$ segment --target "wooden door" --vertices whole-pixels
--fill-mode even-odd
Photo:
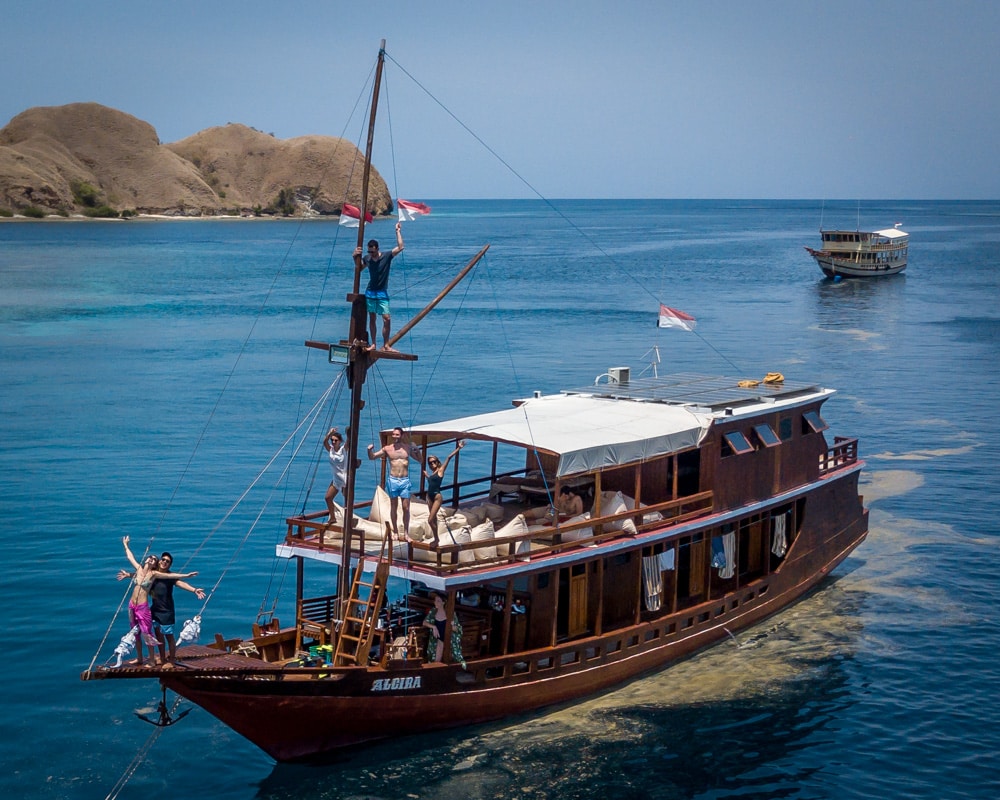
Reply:
[[[571,570],[569,585],[569,603],[568,636],[573,637],[586,633],[588,629],[587,621],[588,579],[586,565],[575,565]]]

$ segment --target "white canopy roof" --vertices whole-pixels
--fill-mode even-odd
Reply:
[[[908,233],[905,232],[896,228],[892,228],[876,231],[874,233],[880,236],[891,239],[908,236]]]
[[[410,428],[411,434],[420,434],[491,439],[527,448],[536,448],[559,456],[558,477],[651,458],[698,445],[713,419],[709,413],[701,414],[680,406],[654,402],[575,395],[550,395],[530,399],[515,408]]]

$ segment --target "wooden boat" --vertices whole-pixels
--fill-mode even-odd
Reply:
[[[892,275],[902,272],[907,267],[908,243],[909,235],[901,230],[898,224],[892,228],[871,232],[836,230],[821,230],[823,246],[818,250],[805,247],[827,277],[872,277]]]
[[[820,409],[833,390],[776,376],[761,382],[687,374],[632,380],[628,368],[612,368],[605,384],[522,399],[497,412],[412,426],[405,432],[421,461],[456,450],[442,487],[448,508],[433,519],[414,501],[407,538],[391,536],[391,509],[380,487],[369,500],[355,497],[358,444],[352,436],[344,509],[332,526],[325,508],[290,516],[275,555],[296,564],[296,601],[289,624],[259,619],[248,636],[180,647],[174,668],[95,668],[82,673],[83,680],[148,679],[200,706],[279,761],[309,760],[362,742],[497,719],[599,692],[712,644],[775,613],[816,586],[866,537],[869,517],[857,489],[862,466],[856,438],[828,437]],[[375,361],[409,361],[416,356],[368,347],[364,300],[355,277],[350,335],[339,343],[306,342],[342,365],[351,393],[351,428],[358,431],[366,373]],[[426,658],[433,591],[443,598],[445,620],[441,661]],[[336,591],[315,596],[305,594],[305,568],[322,571]],[[551,507],[565,490],[577,498],[561,506],[580,512],[567,517]],[[387,588],[405,585],[402,595],[388,603]],[[160,724],[171,723],[164,696]]]

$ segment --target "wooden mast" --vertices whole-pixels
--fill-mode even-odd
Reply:
[[[352,293],[346,296],[352,307],[348,340],[339,344],[347,349],[347,380],[351,392],[348,446],[348,463],[341,549],[342,559],[338,575],[337,601],[342,605],[350,595],[352,546],[354,537],[355,484],[358,467],[359,436],[362,410],[364,406],[363,389],[370,366],[379,359],[414,361],[417,356],[395,351],[380,351],[375,348],[375,342],[368,342],[367,310],[365,296],[360,290],[360,279],[363,268],[362,256],[354,255],[355,271]],[[357,248],[362,250],[364,241],[365,217],[368,210],[368,194],[376,112],[384,63],[385,39],[381,41],[373,88],[363,175]],[[487,243],[431,302],[393,336],[387,344],[392,346],[429,313],[469,272],[482,258],[490,247]],[[332,351],[332,346],[324,342],[306,341],[306,346]],[[358,558],[364,557],[363,536],[358,547]]]
[[[367,338],[366,301],[360,290],[360,278],[363,267],[361,255],[354,255],[355,269],[352,293],[349,297],[352,307],[349,337],[349,349],[348,380],[351,391],[350,416],[350,435],[347,442],[349,459],[345,489],[344,518],[342,522],[343,533],[337,595],[341,606],[339,617],[343,618],[343,604],[349,596],[351,587],[351,565],[356,476],[358,467],[358,447],[363,387],[371,361]],[[384,64],[385,42],[381,39],[370,107],[369,123],[362,180],[362,192],[359,217],[357,248],[361,249],[364,241],[365,219],[368,212],[368,195],[375,124],[381,80]],[[364,556],[363,541],[359,546],[359,558]]]

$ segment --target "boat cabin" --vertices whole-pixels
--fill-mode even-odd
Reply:
[[[406,433],[420,457],[451,452],[461,440],[467,444],[453,458],[442,487],[446,507],[431,521],[425,503],[412,499],[408,537],[388,538],[392,517],[388,497],[379,487],[370,503],[356,507],[352,552],[387,564],[387,574],[410,582],[406,597],[378,609],[370,656],[384,659],[417,657],[429,632],[422,624],[437,591],[446,598],[447,614],[462,624],[462,657],[501,656],[601,634],[727,597],[737,604],[740,591],[780,568],[808,513],[807,489],[834,471],[857,463],[856,439],[826,442],[820,406],[833,391],[812,384],[783,381],[771,384],[689,375],[607,384],[515,401],[511,409],[411,428]],[[329,526],[325,511],[289,518],[287,536],[277,555],[305,561],[340,561],[342,526]],[[328,643],[337,625],[331,597],[299,601],[300,641]],[[855,483],[845,511],[829,521],[830,530],[847,523],[860,506]],[[564,491],[577,495],[582,512],[571,516],[559,512],[556,501]],[[304,618],[302,610],[319,602],[329,603],[327,620]],[[426,479],[411,469],[415,499],[424,491]]]

